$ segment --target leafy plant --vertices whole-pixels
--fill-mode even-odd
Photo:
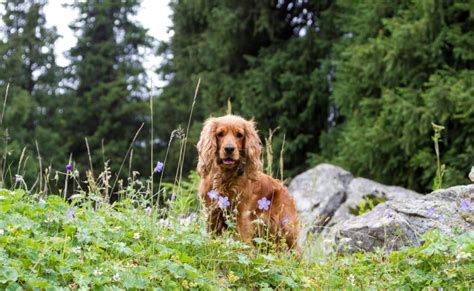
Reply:
[[[362,200],[359,201],[358,206],[354,208],[350,208],[350,213],[357,216],[362,215],[370,211],[377,205],[381,203],[387,201],[384,198],[375,196],[376,195],[368,194],[370,195],[365,195]]]
[[[162,183],[164,193],[166,193],[166,197],[170,212],[175,215],[186,215],[192,212],[198,212],[200,208],[200,203],[198,195],[198,189],[199,177],[196,171],[192,171],[188,176],[188,180],[182,181],[180,187],[179,187],[172,183]]]
[[[284,252],[277,252],[272,248],[257,248],[232,239],[231,234],[227,232],[221,237],[213,238],[206,233],[204,219],[199,215],[192,219],[171,216],[162,219],[130,199],[125,199],[112,205],[102,204],[97,209],[88,204],[72,207],[59,196],[51,195],[43,200],[22,190],[11,191],[3,189],[0,193],[0,289],[103,289],[115,288],[124,289],[197,289],[204,290],[227,289],[385,289],[403,288],[412,289],[450,287],[460,289],[473,288],[474,276],[472,272],[474,248],[474,232],[458,233],[448,236],[436,231],[430,231],[423,236],[424,245],[420,247],[407,247],[397,251],[379,250],[375,252],[301,259]],[[263,238],[257,244],[268,244]]]
[[[439,143],[440,139],[441,141],[441,133],[445,128],[446,127],[442,126],[432,123],[433,131],[434,129],[434,134],[432,137],[432,139],[434,143],[435,152],[436,156],[436,164],[437,168],[436,175],[433,182],[433,190],[437,190],[441,188],[442,186],[442,180],[444,175],[445,169],[445,164],[441,164],[440,158]]]

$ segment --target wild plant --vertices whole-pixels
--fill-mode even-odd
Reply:
[[[432,123],[433,131],[434,129],[434,134],[432,137],[433,143],[434,141],[434,146],[436,158],[436,166],[437,168],[436,175],[433,181],[433,190],[437,190],[442,188],[443,178],[445,171],[446,168],[444,164],[441,164],[440,154],[439,147],[439,143],[441,140],[441,133],[445,128],[444,126],[438,125],[434,123]]]
[[[131,161],[134,153],[131,145],[123,159],[121,170],[128,160],[128,178],[121,178],[113,173],[105,157],[102,171],[93,168],[87,139],[90,167],[83,173],[78,170],[72,156],[64,164],[64,168],[57,170],[41,162],[37,181],[30,188],[21,176],[29,158],[23,155],[15,170],[2,159],[2,183],[8,170],[16,178],[11,189],[0,188],[0,289],[17,290],[55,289],[62,290],[112,289],[215,290],[226,289],[301,290],[342,289],[392,289],[396,288],[417,289],[427,286],[432,289],[447,286],[462,289],[472,288],[473,277],[470,271],[474,238],[472,232],[446,237],[435,232],[425,235],[425,246],[386,252],[380,249],[374,253],[332,256],[319,261],[313,257],[299,259],[278,248],[261,219],[255,222],[260,235],[250,245],[234,239],[235,232],[231,230],[218,237],[207,234],[196,189],[199,177],[194,171],[185,180],[182,167],[192,114],[185,130],[176,130],[171,135],[167,150],[177,141],[180,149],[179,166],[173,182],[163,181],[163,174],[170,162],[167,153],[163,161],[155,161],[151,152],[150,177],[142,177],[140,173],[133,171]],[[262,198],[257,205],[264,213],[272,208],[271,201]],[[229,210],[228,200],[216,197],[218,206]],[[235,213],[228,213],[230,229],[235,227]],[[281,149],[279,174],[283,175],[283,148]],[[470,204],[463,201],[461,208],[468,212]],[[117,201],[110,203],[110,197],[120,197]],[[38,160],[43,160],[37,144]],[[266,159],[274,159],[271,153]]]

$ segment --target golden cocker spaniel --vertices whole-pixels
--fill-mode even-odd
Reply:
[[[235,215],[237,223],[238,238],[245,242],[251,242],[252,238],[261,234],[257,221],[264,224],[268,232],[279,241],[284,240],[289,247],[298,249],[299,221],[294,199],[281,182],[267,175],[262,172],[261,149],[261,143],[253,121],[248,121],[239,116],[227,115],[222,117],[210,118],[206,120],[197,145],[199,156],[197,169],[201,179],[199,190],[201,200],[204,204],[208,217],[208,231],[219,235],[227,228],[226,219],[227,215]]]

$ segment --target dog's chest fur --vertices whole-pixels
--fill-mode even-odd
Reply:
[[[233,173],[221,172],[219,171],[212,176],[212,189],[214,189],[218,192],[220,196],[224,196],[228,197],[231,202],[232,206],[237,206],[240,199],[242,195],[245,191],[244,187],[246,186],[245,180],[247,179],[242,176],[237,176]]]

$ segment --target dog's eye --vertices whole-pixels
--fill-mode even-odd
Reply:
[[[236,134],[237,139],[238,138],[242,138],[243,136],[243,134],[239,132]]]
[[[224,136],[224,132],[220,132],[216,135],[219,137],[223,137]]]

